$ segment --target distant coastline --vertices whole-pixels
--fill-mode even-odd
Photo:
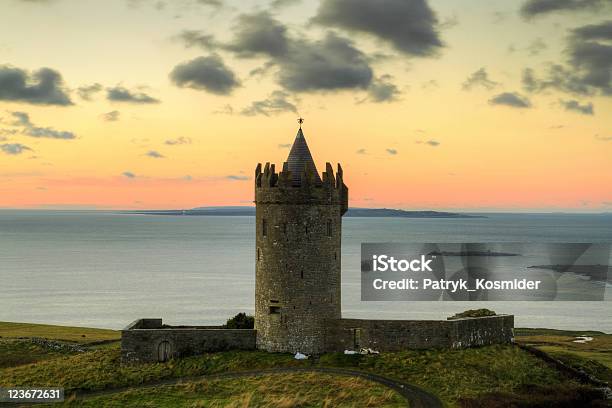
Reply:
[[[434,211],[408,211],[396,209],[376,208],[349,208],[344,217],[378,217],[411,218],[488,218],[483,215],[474,215],[461,213]],[[196,216],[255,216],[255,207],[245,206],[229,206],[227,207],[200,207],[184,210],[146,210],[122,211],[122,213],[132,214],[153,215]]]

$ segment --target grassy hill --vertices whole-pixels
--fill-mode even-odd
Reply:
[[[276,354],[257,351],[233,351],[207,354],[163,363],[121,366],[119,341],[99,345],[100,340],[111,341],[120,337],[117,331],[8,323],[0,323],[0,386],[63,386],[68,395],[77,392],[88,397],[83,400],[67,399],[66,406],[254,406],[317,406],[405,406],[405,402],[399,394],[378,384],[363,379],[320,373],[271,374],[246,378],[227,378],[193,379],[197,376],[283,367],[343,367],[378,374],[420,387],[439,397],[446,406],[478,407],[493,406],[491,401],[521,401],[526,405],[543,398],[551,407],[559,402],[559,398],[593,407],[589,401],[598,394],[589,387],[582,386],[531,354],[515,346],[492,346],[463,350],[414,350],[376,355],[346,355],[339,353],[325,354],[316,361],[298,361],[288,354]],[[521,332],[529,342],[551,340],[540,347],[563,347],[563,342],[553,343],[555,332]],[[611,335],[593,334],[598,340],[590,348],[597,346],[609,353]],[[182,378],[183,383],[145,387],[147,383]],[[48,338],[52,343],[33,343],[25,333],[37,338]],[[596,352],[581,349],[577,342],[566,346],[580,352]]]

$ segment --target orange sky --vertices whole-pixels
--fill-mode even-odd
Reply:
[[[363,21],[322,18],[342,6],[343,0],[296,1],[280,9],[263,0],[244,6],[244,2],[232,1],[209,7],[194,1],[164,2],[116,0],[102,3],[71,0],[24,1],[6,0],[0,8],[0,208],[90,208],[135,209],[187,208],[210,205],[251,205],[253,197],[253,173],[257,162],[283,163],[297,130],[296,117],[305,117],[304,132],[320,172],[327,161],[342,163],[352,206],[450,210],[571,211],[612,211],[612,99],[603,84],[587,84],[583,91],[572,91],[567,84],[547,85],[550,65],[563,66],[563,77],[584,84],[587,71],[607,67],[573,64],[571,54],[588,42],[599,41],[601,46],[612,48],[610,38],[594,37],[581,40],[574,30],[607,22],[588,10],[527,16],[520,11],[522,2],[480,1],[414,1],[432,12],[435,21],[429,23],[436,39],[405,41],[380,26],[364,28]],[[261,47],[240,37],[251,16],[268,19],[286,35],[289,51],[275,51],[275,37],[263,46],[266,51],[239,47]],[[192,68],[198,58],[215,66],[181,83],[176,70],[183,63]],[[51,80],[60,96],[40,87],[37,71],[47,66],[62,78]],[[531,68],[540,87],[528,88],[524,69]],[[187,42],[185,31],[197,32],[199,42]],[[313,55],[320,56],[326,66],[315,66]],[[333,48],[328,32],[332,33],[340,48]],[[112,96],[112,91],[125,90],[129,95]],[[250,25],[249,40],[259,35]],[[427,52],[413,50],[422,45]],[[262,75],[252,71],[264,67]],[[26,83],[14,80],[21,75]]]

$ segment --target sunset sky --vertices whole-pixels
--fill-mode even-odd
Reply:
[[[213,205],[252,205],[254,171],[257,162],[283,163],[297,130],[296,118],[305,117],[303,129],[320,172],[327,161],[343,165],[351,206],[480,211],[612,211],[612,1],[606,0],[270,0],[266,1],[226,0],[3,0],[0,4],[0,208],[174,209]]]

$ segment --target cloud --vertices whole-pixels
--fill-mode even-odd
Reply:
[[[33,72],[28,72],[24,70],[6,65],[0,66],[0,100],[9,101],[22,102],[39,105],[54,105],[65,106],[73,104],[69,96],[68,92],[64,87],[62,76],[59,72],[49,68],[42,68]]]
[[[164,142],[167,145],[176,145],[191,144],[192,142],[193,141],[189,138],[183,137],[179,137],[174,139],[169,139]]]
[[[359,149],[355,152],[358,154],[363,154],[361,155],[367,154],[366,149],[362,148]]]
[[[132,179],[136,177],[137,176],[133,173],[129,171],[126,171],[122,173],[122,177],[123,175],[124,177]]]
[[[535,38],[526,48],[527,51],[530,56],[534,56],[539,55],[542,51],[546,49],[547,47],[546,43],[541,39],[543,38]]]
[[[482,68],[472,73],[466,80],[462,85],[462,89],[468,91],[474,88],[479,86],[489,90],[496,87],[500,84],[490,79],[486,70],[483,66]]]
[[[205,34],[198,30],[184,30],[175,38],[184,44],[186,48],[196,47],[201,48],[205,50],[212,50],[219,47],[221,44],[217,43],[213,35]]]
[[[249,180],[249,177],[240,175],[230,175],[226,176],[226,179],[238,181],[242,181]]]
[[[65,131],[60,131],[50,127],[39,127],[34,125],[31,121],[28,113],[22,112],[11,112],[12,116],[16,119],[13,125],[15,126],[22,127],[22,133],[29,136],[37,138],[43,138],[62,139],[67,140],[76,138],[76,136],[73,132]]]
[[[215,55],[204,57],[199,57],[189,61],[180,64],[175,67],[170,74],[170,78],[176,86],[201,90],[205,90],[212,93],[220,95],[229,95],[236,87],[240,86],[240,82],[232,71],[227,67],[219,56]]]
[[[612,40],[612,19],[598,24],[587,25],[571,30],[564,53],[568,56],[566,65],[558,64],[550,65],[544,76],[538,77],[531,68],[526,68],[523,72],[523,88],[530,92],[539,92],[549,89],[553,89],[574,94],[585,95],[600,94],[606,96],[612,96]]]
[[[593,115],[594,111],[593,104],[589,102],[581,105],[579,101],[575,100],[559,100],[560,104],[568,111],[572,111],[586,115]]]
[[[185,181],[192,181],[193,179],[194,178],[190,175],[185,175],[182,179]]]
[[[612,136],[605,136],[595,135],[595,139],[601,141],[605,142],[612,141]]]
[[[263,11],[252,14],[243,14],[238,17],[238,21],[234,28],[235,35],[233,41],[227,45],[227,49],[234,51],[243,56],[250,56],[254,54],[262,54],[274,57],[282,56],[287,54],[289,46],[289,40],[287,36],[287,30],[286,26],[276,20],[267,12]]]
[[[291,148],[292,145],[290,144],[278,144],[278,147],[281,148],[286,149]]]
[[[239,15],[234,31],[234,37],[228,43],[222,43],[200,33],[189,37],[186,46],[200,42],[206,47],[231,52],[241,58],[269,57],[262,67],[257,68],[251,72],[251,76],[265,74],[276,68],[275,79],[284,89],[293,92],[334,91],[348,89],[367,89],[372,82],[373,74],[369,62],[369,57],[354,46],[353,42],[330,31],[321,40],[312,40],[303,36],[296,38],[290,37],[286,26],[266,11]],[[171,78],[176,85],[208,90],[218,94],[228,94],[241,83],[217,55],[202,57],[177,66],[171,74]],[[183,32],[183,42],[186,37]]]
[[[528,19],[549,14],[557,13],[561,12],[596,11],[602,8],[605,4],[607,0],[528,0],[520,7],[520,13],[523,18]]]
[[[137,104],[155,104],[160,102],[159,100],[152,97],[142,92],[132,91],[124,87],[120,86],[115,87],[107,88],[107,100],[114,102],[123,102]]]
[[[94,83],[94,84],[82,86],[77,89],[77,92],[81,99],[88,101],[90,101],[93,95],[99,92],[103,89],[102,85],[98,83]]]
[[[397,50],[407,55],[420,57],[436,55],[443,46],[438,31],[439,26],[436,14],[429,6],[426,0],[387,0],[380,2],[369,0],[323,0],[313,21],[323,25],[369,34],[389,43]]]
[[[360,88],[367,89],[372,81],[373,74],[366,55],[356,48],[351,41],[330,32],[320,41],[312,42],[305,40],[298,40],[292,45],[290,53],[286,57],[279,59],[279,83],[288,90],[296,92],[325,91]]]
[[[19,143],[7,143],[9,144],[4,144],[0,145],[0,149],[6,154],[11,155],[18,155],[26,151],[30,151],[33,150],[26,146]]]
[[[102,114],[102,119],[105,121],[111,122],[118,121],[120,117],[120,112],[116,110],[115,110]]]
[[[393,155],[397,155],[398,153],[399,152],[395,149],[391,148],[387,148],[386,151],[388,154]]]
[[[211,7],[215,8],[219,8],[223,7],[223,1],[221,0],[196,0],[197,3],[202,5]]]
[[[270,5],[271,9],[276,9],[293,5],[298,4],[302,1],[300,0],[273,0]]]
[[[266,116],[274,115],[286,112],[290,112],[297,113],[297,109],[295,105],[288,101],[289,94],[283,91],[277,91],[279,90],[273,92],[267,99],[252,102],[248,107],[244,108],[241,112],[242,115],[249,116],[261,115]]]
[[[495,96],[489,100],[489,104],[494,105],[502,105],[509,106],[515,108],[531,108],[531,102],[525,97],[517,93],[513,92],[505,92],[499,94]]]
[[[434,147],[438,147],[440,144],[441,143],[435,140],[431,139],[426,141],[420,140],[418,140],[414,143],[421,144],[425,144]]]
[[[370,100],[377,103],[384,102],[389,102],[396,101],[401,93],[397,86],[391,82],[392,78],[390,75],[384,75],[379,78],[373,80],[368,89],[368,94]]]
[[[159,158],[165,158],[165,156],[158,152],[154,150],[151,150],[147,152],[146,155],[147,156],[149,157],[158,159]]]

